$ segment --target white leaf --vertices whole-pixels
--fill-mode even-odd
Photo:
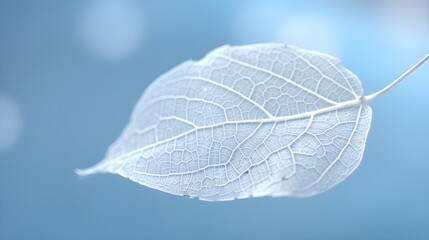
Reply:
[[[190,61],[183,63],[160,77],[150,85],[136,105],[129,124],[118,139],[109,149],[104,160],[89,169],[76,171],[81,175],[105,172],[115,173],[146,186],[170,193],[205,200],[229,200],[254,196],[284,196],[305,197],[324,192],[342,181],[356,169],[362,158],[371,121],[371,109],[367,104],[359,79],[340,64],[339,60],[328,55],[279,44],[260,44],[235,47],[223,46],[211,52],[201,60],[196,62]]]

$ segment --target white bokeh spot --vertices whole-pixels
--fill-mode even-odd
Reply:
[[[315,15],[307,16],[298,15],[294,10],[284,5],[278,4],[268,4],[261,2],[257,3],[243,5],[236,13],[231,25],[230,34],[235,44],[273,42],[284,43],[307,49],[324,52],[337,57],[341,57],[343,47],[342,37],[338,30],[335,22],[330,20],[329,18]]]
[[[22,119],[21,114],[19,108],[15,102],[9,97],[1,93],[0,94],[0,152],[6,151],[10,149],[14,146],[18,139],[22,130]]]
[[[238,44],[265,42],[271,42],[275,41],[275,32],[280,22],[282,22],[287,14],[286,9],[282,6],[274,3],[270,4],[266,4],[265,2],[252,2],[254,3],[243,4],[236,12],[230,26],[230,34],[233,40]]]
[[[380,28],[386,36],[386,41],[388,41],[398,48],[403,50],[420,51],[424,49],[428,50],[429,44],[429,1],[425,0],[384,0],[379,2],[378,7],[379,19],[381,26]]]
[[[95,0],[86,6],[86,8],[81,16],[78,27],[79,36],[87,48],[96,56],[106,60],[117,59],[122,59],[128,57],[137,51],[141,45],[144,29],[142,11],[137,2],[126,0]]]
[[[334,24],[323,18],[312,16],[313,17],[293,18],[287,19],[281,24],[277,30],[276,40],[279,42],[283,42],[303,48],[323,52],[337,57],[341,57],[342,51],[342,42],[341,37]]]

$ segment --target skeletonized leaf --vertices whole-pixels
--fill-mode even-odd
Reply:
[[[371,121],[371,108],[359,98],[364,94],[359,79],[340,64],[339,60],[328,55],[279,44],[259,44],[235,47],[223,46],[211,52],[198,62],[187,61],[161,76],[150,85],[136,105],[129,124],[118,139],[109,149],[104,160],[90,169],[77,171],[82,175],[105,172],[115,173],[146,186],[174,194],[209,200],[229,200],[254,196],[309,196],[324,192],[342,181],[354,171],[361,161]]]

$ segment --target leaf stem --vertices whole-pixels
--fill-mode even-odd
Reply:
[[[413,66],[405,72],[399,77],[387,86],[379,91],[370,95],[366,96],[364,98],[366,102],[372,101],[374,99],[383,94],[389,90],[405,78],[429,59],[429,54],[424,57],[418,62]]]

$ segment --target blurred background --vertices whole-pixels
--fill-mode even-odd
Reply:
[[[0,5],[0,239],[429,239],[429,62],[424,65],[399,85],[372,103],[374,116],[363,161],[355,173],[334,189],[318,196],[304,199],[282,198],[261,198],[215,203],[182,198],[144,187],[115,175],[99,175],[79,180],[73,169],[88,167],[102,159],[107,148],[116,138],[128,121],[132,108],[144,90],[156,77],[187,59],[199,59],[212,49],[225,44],[237,45],[261,42],[282,42],[304,48],[322,51],[341,58],[344,65],[360,77],[366,93],[372,93],[384,87],[429,52],[429,0],[329,1],[204,1],[62,0],[1,0]]]

